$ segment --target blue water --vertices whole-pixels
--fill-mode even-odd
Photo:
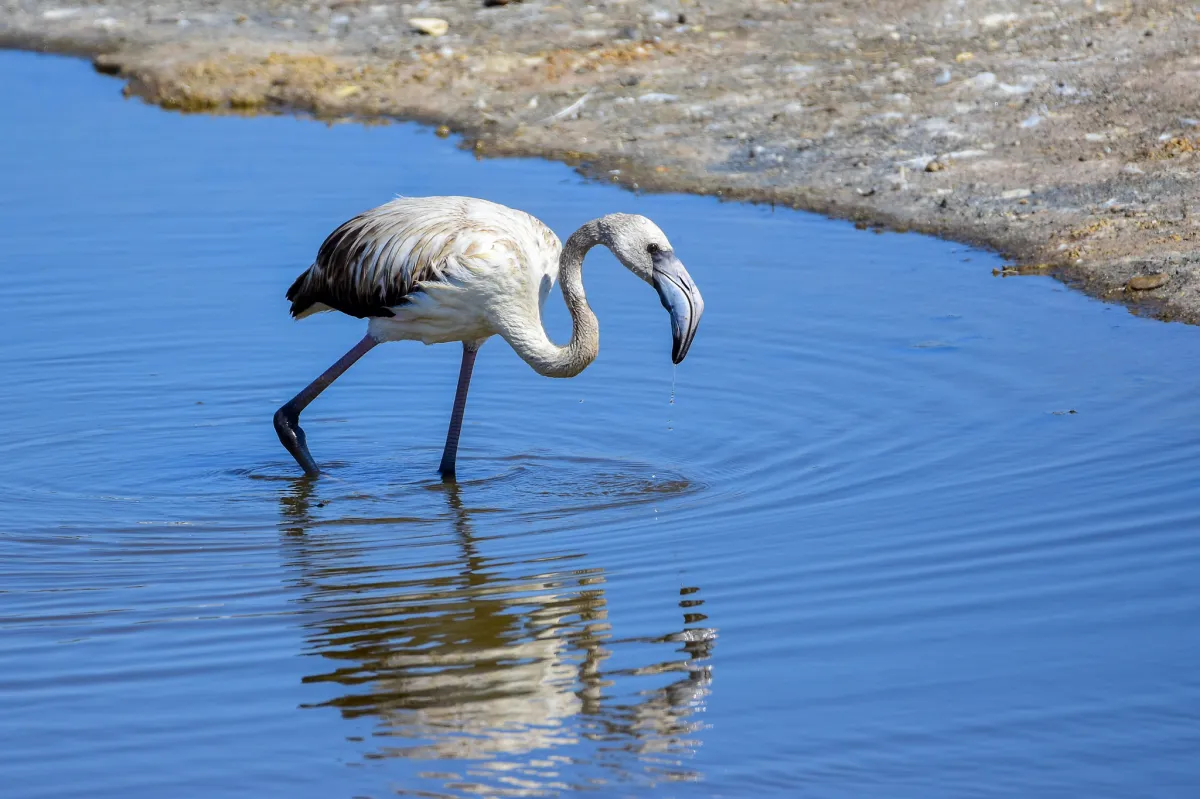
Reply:
[[[92,797],[628,796],[1001,797],[1195,797],[1200,783],[1200,427],[1200,329],[1139,319],[1041,278],[995,279],[997,257],[914,235],[877,235],[813,216],[681,196],[640,196],[583,181],[563,166],[526,160],[478,161],[418,126],[329,126],[299,119],[180,116],[121,99],[118,84],[76,61],[0,52],[5,118],[0,127],[0,368],[0,795],[17,798]],[[668,321],[652,291],[600,251],[589,256],[584,278],[603,331],[600,359],[576,380],[540,379],[498,339],[480,351],[455,486],[443,486],[435,474],[457,374],[458,348],[399,344],[377,348],[305,412],[305,430],[327,477],[306,482],[274,437],[271,413],[362,336],[362,322],[330,314],[292,323],[282,294],[336,224],[399,193],[476,195],[531,211],[565,237],[585,220],[614,211],[640,212],[660,223],[706,296],[707,312],[687,361],[672,369]],[[570,324],[556,291],[547,326],[563,342]]]

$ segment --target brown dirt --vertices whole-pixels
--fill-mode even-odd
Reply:
[[[165,0],[150,5],[122,0],[0,0],[0,45],[91,56],[99,70],[125,78],[127,93],[178,111],[245,114],[305,111],[322,118],[417,119],[463,134],[480,156],[535,155],[568,161],[590,175],[647,190],[685,191],[792,206],[899,229],[916,230],[994,248],[1018,262],[1003,274],[1051,273],[1091,293],[1161,317],[1200,323],[1200,95],[1200,16],[1191,5],[1165,0],[905,0],[594,2],[527,2],[488,7],[480,0],[403,4],[353,0],[301,3],[285,0]],[[417,17],[444,18],[450,31],[439,38],[418,33],[407,20]]]

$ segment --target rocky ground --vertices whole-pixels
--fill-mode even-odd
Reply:
[[[595,176],[650,190],[677,190],[776,203],[903,229],[917,230],[998,249],[1019,264],[1007,273],[1050,272],[1088,291],[1164,318],[1200,321],[1200,5],[1169,0],[599,0],[595,2],[460,0],[387,3],[376,0],[0,0],[0,46],[88,55],[99,70],[124,78],[127,93],[181,111],[249,114],[301,110],[326,118],[402,118],[423,120],[458,133],[481,155],[539,155],[564,160]]]

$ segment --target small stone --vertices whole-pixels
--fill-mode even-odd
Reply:
[[[947,166],[941,161],[935,159],[928,162],[923,170],[930,173],[943,171]]]
[[[982,72],[963,82],[963,86],[979,91],[990,89],[996,85],[998,80],[995,74],[990,72]]]
[[[1022,84],[1008,84],[1000,81],[996,86],[1001,92],[1007,95],[1012,96],[1028,94],[1032,90],[1032,85]]]
[[[987,15],[979,20],[979,24],[985,29],[989,29],[1013,24],[1019,20],[1019,14],[1009,12],[1007,13],[995,13]]]
[[[420,17],[408,19],[408,24],[414,30],[425,35],[433,37],[439,37],[444,35],[448,32],[449,24],[446,20],[438,18],[427,18]]]
[[[1031,196],[1032,192],[1030,189],[1026,188],[1003,191],[1000,195],[1001,199],[1019,199]]]
[[[1157,289],[1167,284],[1169,280],[1169,275],[1165,273],[1155,273],[1155,274],[1135,276],[1128,281],[1126,289],[1136,291],[1145,291]]]
[[[445,125],[441,125],[435,130],[435,135],[441,138],[447,138],[451,132],[449,127]]]

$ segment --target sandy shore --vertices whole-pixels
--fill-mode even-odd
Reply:
[[[494,5],[472,0],[404,4],[362,0],[162,0],[0,0],[0,46],[87,55],[101,71],[123,77],[127,92],[172,110],[243,114],[306,111],[324,118],[416,118],[462,134],[481,156],[530,155],[561,159],[594,176],[647,190],[673,190],[776,203],[895,228],[920,231],[998,249],[1028,272],[1052,273],[1088,292],[1161,317],[1200,323],[1200,12],[1174,0],[905,0],[593,2],[516,2]]]

